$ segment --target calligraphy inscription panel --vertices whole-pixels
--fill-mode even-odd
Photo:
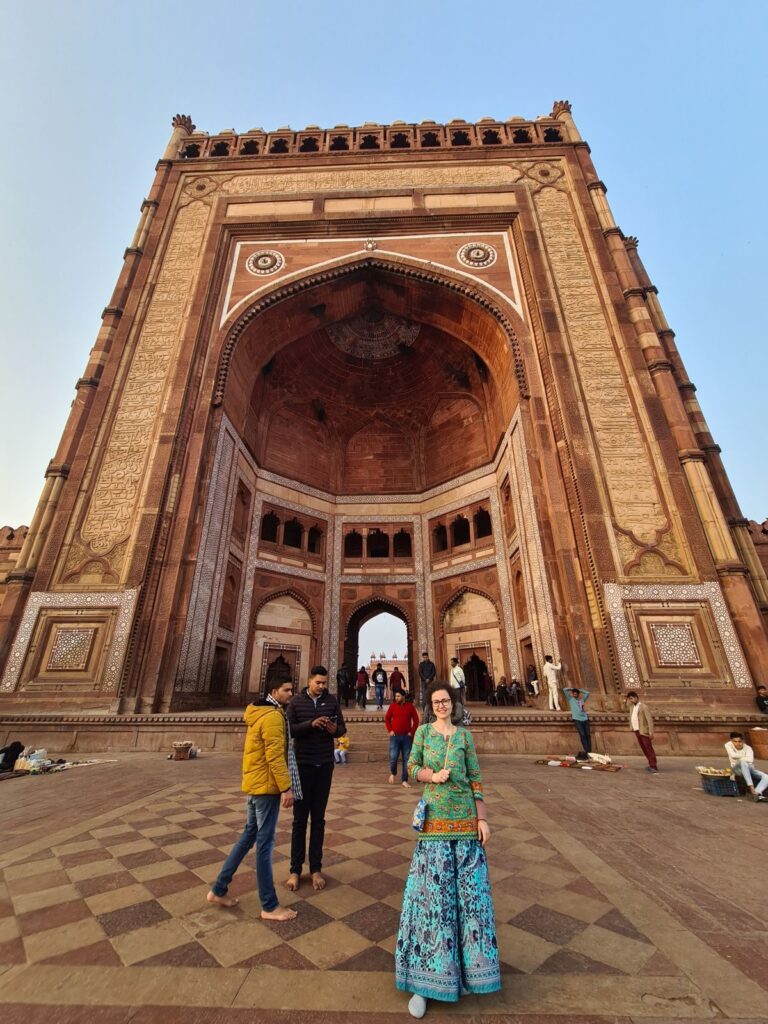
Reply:
[[[571,342],[615,518],[618,524],[645,544],[653,544],[659,531],[667,526],[667,520],[645,443],[632,405],[580,235],[575,224],[568,196],[548,187],[536,195],[535,200],[550,261],[554,274],[568,335]]]
[[[179,346],[184,327],[186,310],[197,271],[198,263],[209,215],[209,206],[196,202],[179,211],[120,400],[115,419],[81,533],[93,552],[104,555],[129,532],[147,460],[155,423],[171,366]]]

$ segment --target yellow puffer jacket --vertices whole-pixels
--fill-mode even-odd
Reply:
[[[243,776],[242,791],[251,795],[280,794],[291,788],[291,781],[287,761],[286,719],[281,710],[265,702],[248,705],[243,716],[248,728],[244,748],[242,767]]]

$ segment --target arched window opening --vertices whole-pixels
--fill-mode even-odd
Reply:
[[[360,559],[363,554],[363,539],[361,534],[355,530],[353,530],[344,537],[344,557]]]
[[[319,143],[317,137],[305,137],[302,141],[298,151],[303,152],[315,152],[319,151]]]
[[[307,548],[309,553],[316,554],[320,554],[321,550],[321,544],[323,535],[321,529],[316,526],[312,526],[308,532],[308,543]]]
[[[468,519],[463,516],[458,516],[453,522],[451,526],[452,544],[453,548],[470,543],[470,525]]]
[[[471,141],[468,132],[464,130],[458,130],[452,133],[451,141],[453,146],[467,146],[471,144]]]
[[[225,157],[229,156],[230,147],[228,142],[221,141],[216,143],[215,143],[211,150],[211,157]]]
[[[401,528],[393,537],[393,553],[395,557],[408,558],[412,557],[412,541],[410,533]]]
[[[235,625],[236,610],[238,594],[238,582],[233,572],[226,575],[220,613],[220,625],[227,629],[234,629]]]
[[[200,148],[199,144],[193,143],[184,147],[181,154],[183,159],[198,158],[200,155]]]
[[[522,624],[528,622],[528,614],[523,577],[521,570],[516,571],[514,581],[514,588],[516,611],[519,623]]]
[[[286,522],[284,526],[283,542],[284,546],[300,549],[302,545],[303,535],[304,530],[302,524],[295,519]]]
[[[270,147],[270,153],[279,154],[288,153],[289,149],[288,142],[285,138],[279,138],[273,140]]]
[[[349,144],[348,139],[344,136],[336,136],[332,139],[329,147],[330,151],[345,151],[349,150]]]
[[[411,144],[408,136],[406,133],[398,132],[391,137],[390,148],[410,148]]]
[[[363,136],[359,148],[362,150],[376,150],[380,148],[379,138],[376,135],[368,134]]]
[[[257,141],[253,140],[244,141],[240,151],[241,155],[255,155],[259,153],[259,146]]]
[[[544,129],[544,142],[562,142],[562,136],[560,130],[553,127]]]
[[[280,519],[272,512],[268,512],[262,519],[260,533],[260,539],[264,541],[276,543],[278,538],[278,530]]]
[[[483,131],[482,138],[483,145],[498,145],[502,142],[498,131],[494,129],[488,129]]]
[[[389,558],[389,536],[385,533],[378,529],[374,529],[369,532],[367,540],[367,552],[369,558]]]
[[[492,524],[490,515],[487,510],[481,508],[476,511],[474,517],[475,535],[475,539],[492,536]]]
[[[530,132],[527,128],[519,128],[514,131],[513,136],[513,143],[518,144],[530,144],[532,140]]]
[[[233,516],[232,534],[234,539],[243,547],[247,530],[250,507],[250,492],[243,481],[239,481],[237,491]]]
[[[448,548],[448,539],[447,530],[444,524],[438,524],[433,531],[433,548],[436,553],[446,551]]]
[[[422,135],[421,142],[422,148],[433,148],[441,146],[437,133],[433,132],[426,132]]]

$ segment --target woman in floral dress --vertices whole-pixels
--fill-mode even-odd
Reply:
[[[426,784],[424,796],[429,806],[423,831],[419,833],[405,889],[395,955],[397,989],[413,993],[408,1005],[412,1017],[424,1016],[427,999],[456,1002],[462,994],[483,994],[500,990],[501,983],[493,906],[485,849],[490,833],[484,806],[480,772],[472,735],[467,728],[453,725],[451,719],[455,699],[449,686],[435,682],[427,692],[427,708],[432,710],[435,720],[417,728],[408,764],[410,779]]]

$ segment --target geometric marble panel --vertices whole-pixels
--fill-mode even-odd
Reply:
[[[702,663],[697,647],[692,627],[689,623],[674,624],[670,623],[651,623],[650,628],[658,660],[658,664],[663,667],[701,667]]]
[[[85,671],[96,632],[95,628],[73,628],[59,627],[56,632],[51,649],[46,669],[50,671]]]

